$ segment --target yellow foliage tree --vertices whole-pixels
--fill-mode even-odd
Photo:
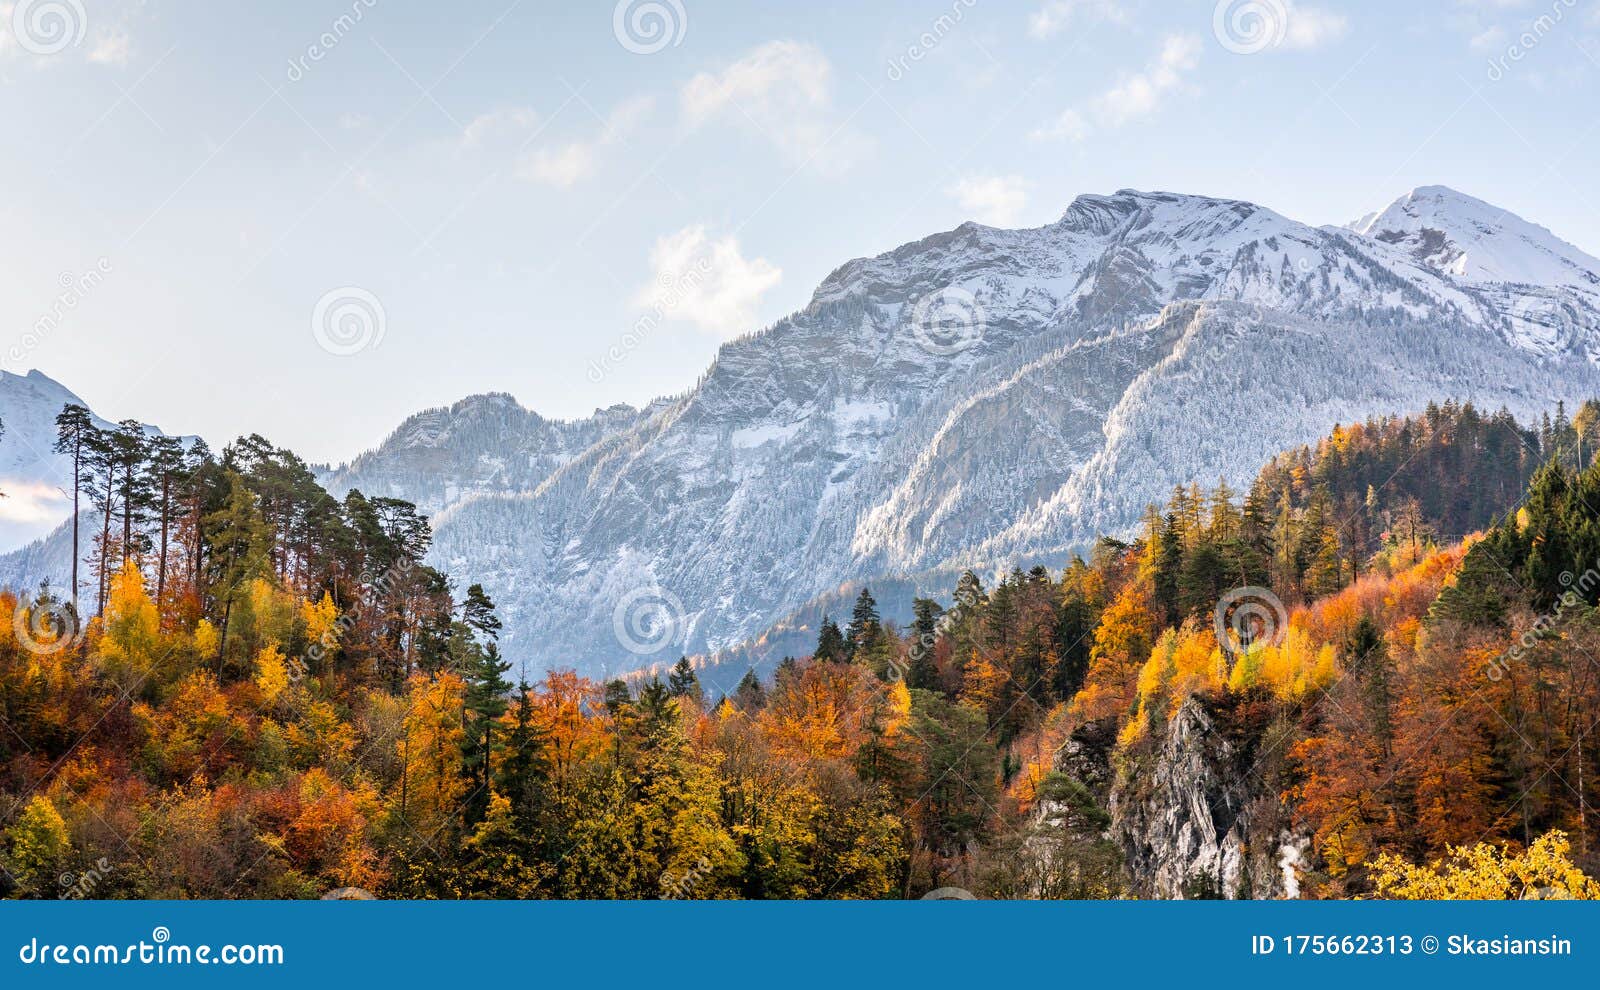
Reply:
[[[193,636],[194,647],[197,655],[202,658],[209,659],[216,655],[220,642],[220,636],[216,627],[208,619],[201,618],[196,625]]]
[[[1387,852],[1370,864],[1377,899],[1405,900],[1600,899],[1600,884],[1577,868],[1569,859],[1570,843],[1564,832],[1552,831],[1535,840],[1527,850],[1518,852],[1514,847],[1479,843],[1470,847],[1448,847],[1448,857],[1425,865],[1414,865]]]
[[[300,617],[304,623],[306,639],[311,645],[306,659],[314,672],[321,670],[318,664],[338,647],[338,610],[330,594],[325,591],[319,601],[302,601],[299,610]]]
[[[1281,699],[1294,700],[1315,689],[1332,683],[1337,674],[1336,652],[1332,645],[1315,643],[1298,614],[1291,620],[1281,642],[1254,645],[1238,658],[1229,677],[1229,688],[1240,691],[1259,686],[1268,688]]]
[[[125,687],[152,675],[163,654],[159,629],[159,614],[155,604],[146,591],[143,577],[137,565],[129,559],[112,578],[101,637],[98,645],[100,659],[108,673]]]
[[[408,705],[403,737],[397,744],[404,763],[400,812],[411,826],[425,835],[435,830],[458,811],[465,794],[465,785],[462,773],[462,745],[465,735],[463,719],[465,684],[454,672],[446,671],[431,677],[420,674],[413,675],[408,684]]]
[[[256,658],[256,672],[253,681],[262,695],[264,702],[269,704],[275,701],[289,685],[290,677],[285,655],[274,645],[270,645],[260,650]]]
[[[1135,581],[1123,590],[1104,612],[1095,633],[1085,685],[1073,702],[1073,713],[1087,721],[1126,712],[1136,696],[1138,678],[1143,665],[1151,655],[1153,635],[1152,608],[1142,582]]]
[[[10,871],[25,885],[31,885],[53,871],[54,866],[70,851],[71,843],[66,823],[49,798],[43,795],[34,795],[17,820],[6,833],[9,839],[8,861]]]

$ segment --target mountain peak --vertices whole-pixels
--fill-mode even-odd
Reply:
[[[1388,207],[1347,225],[1347,229],[1403,249],[1420,262],[1472,286],[1503,283],[1544,285],[1593,292],[1600,290],[1600,261],[1545,229],[1507,210],[1443,185],[1422,185],[1395,200]]]
[[[1141,209],[1184,204],[1204,206],[1237,202],[1207,196],[1154,190],[1150,191],[1122,187],[1111,194],[1086,193],[1078,195],[1062,214],[1061,223],[1069,227],[1085,229],[1082,225],[1087,222],[1090,230],[1099,227],[1098,221],[1109,215],[1125,217]]]

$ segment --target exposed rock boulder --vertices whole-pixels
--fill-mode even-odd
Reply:
[[[1123,850],[1136,894],[1156,898],[1240,898],[1265,899],[1296,897],[1308,839],[1294,832],[1289,812],[1281,800],[1282,728],[1273,725],[1272,706],[1261,699],[1235,696],[1221,699],[1190,698],[1184,702],[1153,746],[1128,755],[1109,794],[1113,834]]]

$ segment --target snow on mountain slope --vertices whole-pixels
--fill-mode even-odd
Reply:
[[[470,396],[449,407],[426,410],[407,419],[379,447],[338,468],[322,471],[320,480],[337,498],[356,488],[369,496],[400,497],[412,502],[431,516],[472,495],[531,490],[555,469],[602,438],[636,423],[642,413],[624,404],[597,411],[588,419],[568,422],[548,420],[520,405],[514,398],[501,392]]]
[[[1593,343],[1600,326],[1594,315],[1600,308],[1600,260],[1559,239],[1550,231],[1485,202],[1441,186],[1424,186],[1397,200],[1386,209],[1349,225],[1356,233],[1398,247],[1423,264],[1453,279],[1483,300],[1487,308],[1502,314],[1508,337],[1517,347],[1548,354],[1571,350],[1585,353],[1592,359],[1600,355]]]
[[[698,389],[559,467],[534,491],[466,499],[439,516],[436,557],[463,580],[482,580],[508,612],[508,648],[539,666],[574,666],[592,672],[733,647],[843,582],[1055,558],[1105,532],[1126,532],[1146,503],[1180,482],[1224,476],[1241,485],[1268,455],[1364,415],[1418,410],[1432,399],[1467,398],[1527,415],[1595,392],[1594,334],[1576,334],[1561,348],[1512,333],[1499,284],[1458,279],[1396,241],[1345,230],[1312,228],[1246,202],[1125,190],[1111,196],[1080,196],[1055,225],[1013,232],[969,224],[839,268],[821,284],[807,308],[766,331],[725,346]]]
[[[31,370],[25,376],[0,371],[0,419],[5,431],[0,437],[0,512],[0,551],[8,551],[48,534],[71,515],[71,459],[53,452],[57,434],[55,419],[65,404],[87,404],[64,386],[39,371]],[[96,416],[96,425],[106,430],[116,425]],[[159,436],[160,431],[147,425],[146,431]]]
[[[1421,262],[1468,284],[1481,285],[1506,282],[1572,288],[1591,293],[1600,291],[1600,261],[1559,238],[1548,230],[1492,205],[1443,186],[1419,187],[1381,211],[1349,225],[1355,232],[1401,247]]]

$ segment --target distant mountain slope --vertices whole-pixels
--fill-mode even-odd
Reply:
[[[53,452],[57,433],[54,419],[67,403],[88,406],[74,392],[36,369],[22,375],[0,371],[0,422],[5,426],[0,441],[0,516],[0,550],[11,550],[48,534],[71,515],[71,459]],[[96,416],[96,426],[114,429],[115,424]],[[146,426],[148,433],[160,435],[158,428]]]
[[[447,408],[431,409],[411,416],[378,447],[337,468],[324,470],[320,479],[336,497],[356,488],[368,495],[403,498],[416,504],[425,513],[434,514],[474,494],[532,490],[556,469],[604,437],[631,426],[641,418],[641,412],[623,404],[597,411],[589,419],[567,422],[549,420],[521,406],[514,398],[501,392],[470,396]]]

